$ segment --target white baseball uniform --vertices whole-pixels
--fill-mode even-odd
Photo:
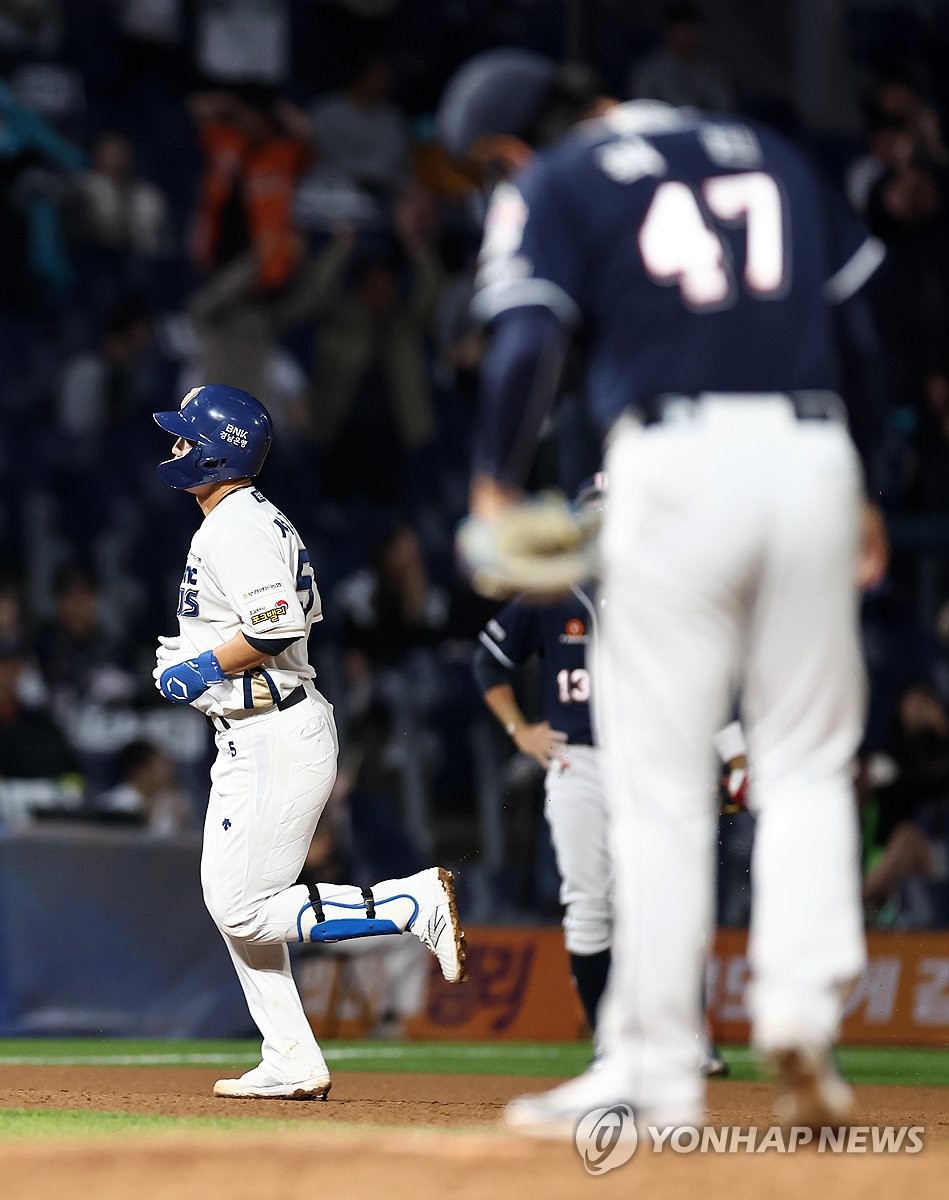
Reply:
[[[625,426],[618,431],[607,455],[612,490],[602,539],[608,574],[602,645],[597,660],[605,738],[615,752],[607,758],[608,793],[614,804],[614,844],[622,849],[626,869],[616,874],[616,921],[630,954],[617,956],[601,1015],[606,1039],[630,1076],[635,1096],[660,1112],[702,1112],[701,1088],[690,1058],[703,943],[711,920],[715,819],[708,801],[712,739],[730,688],[740,673],[758,819],[753,867],[754,904],[750,950],[756,973],[749,995],[758,1046],[831,1043],[838,1030],[841,987],[860,973],[864,959],[857,875],[857,834],[849,767],[862,729],[863,685],[853,583],[860,489],[858,460],[843,424],[797,421],[788,400],[753,402],[708,399],[701,415],[685,425]],[[678,897],[675,909],[655,903],[659,895]],[[755,594],[746,596],[740,581],[755,579]]]
[[[253,1018],[263,1036],[263,1061],[255,1077],[276,1085],[328,1076],[326,1065],[305,1015],[291,972],[287,942],[334,941],[411,929],[443,961],[442,919],[435,918],[435,929],[422,929],[428,904],[443,902],[430,870],[408,880],[387,881],[365,890],[355,886],[320,884],[315,893],[297,882],[319,818],[335,782],[338,744],[332,707],[316,688],[306,654],[306,636],[323,614],[307,551],[292,524],[255,486],[229,492],[209,513],[193,537],[179,597],[180,659],[217,647],[240,632],[254,644],[296,638],[260,668],[214,685],[194,702],[214,723],[217,757],[212,769],[201,869],[205,902],[227,945]]]

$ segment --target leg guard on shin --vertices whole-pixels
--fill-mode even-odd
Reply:
[[[363,899],[362,905],[341,904],[337,901],[326,901],[329,906],[345,909],[365,907],[365,917],[352,917],[326,918],[321,896],[317,885],[309,885],[310,903],[317,923],[310,931],[309,939],[311,943],[330,943],[367,937],[402,933],[402,929],[392,920],[377,918],[374,899],[371,888],[361,887]]]

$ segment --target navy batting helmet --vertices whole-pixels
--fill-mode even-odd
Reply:
[[[556,140],[593,102],[599,91],[598,81],[589,69],[579,64],[561,66],[540,54],[519,48],[508,47],[481,52],[465,62],[450,79],[440,99],[436,120],[439,139],[448,151],[457,157],[465,157],[479,137],[490,134],[513,135],[539,148]]]
[[[437,116],[438,133],[441,141],[452,154],[462,158],[481,135],[498,133],[520,135],[529,124],[543,99],[553,86],[557,76],[556,63],[531,51],[514,48],[501,48],[476,55],[462,65],[448,83],[440,101]]]
[[[162,481],[174,488],[187,489],[206,484],[241,478],[253,478],[260,472],[272,442],[272,426],[270,416],[262,404],[251,394],[227,385],[212,384],[195,388],[184,397],[179,410],[153,413],[154,420],[165,431],[195,444],[187,454],[161,462],[156,469]]]

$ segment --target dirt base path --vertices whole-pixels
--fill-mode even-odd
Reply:
[[[580,1194],[649,1196],[649,1200],[682,1200],[694,1194],[709,1200],[800,1200],[802,1195],[839,1200],[892,1200],[896,1188],[918,1200],[945,1196],[949,1172],[949,1088],[867,1086],[858,1089],[862,1124],[926,1126],[926,1148],[918,1155],[737,1154],[711,1155],[638,1152],[630,1164],[599,1178],[588,1177],[573,1147],[524,1141],[497,1129],[504,1101],[527,1090],[551,1086],[548,1078],[360,1073],[338,1073],[329,1103],[222,1101],[209,1095],[217,1070],[113,1067],[0,1066],[0,1104],[3,1108],[104,1110],[179,1116],[263,1117],[287,1122],[286,1132],[227,1135],[170,1134],[108,1140],[0,1144],[0,1192],[11,1200],[220,1200],[282,1200],[296,1196],[336,1196],[351,1200],[421,1200],[425,1197],[488,1200],[573,1197]],[[763,1084],[721,1083],[710,1086],[710,1110],[714,1125],[769,1126],[772,1089]],[[339,1122],[404,1127],[401,1132],[340,1130]]]

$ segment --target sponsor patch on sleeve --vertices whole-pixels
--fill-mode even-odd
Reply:
[[[263,607],[251,610],[250,615],[250,623],[254,626],[278,622],[287,616],[289,612],[289,603],[284,599],[278,599],[269,607]]]
[[[247,600],[273,591],[277,591],[286,586],[278,581],[263,585],[242,593],[242,599]]]

